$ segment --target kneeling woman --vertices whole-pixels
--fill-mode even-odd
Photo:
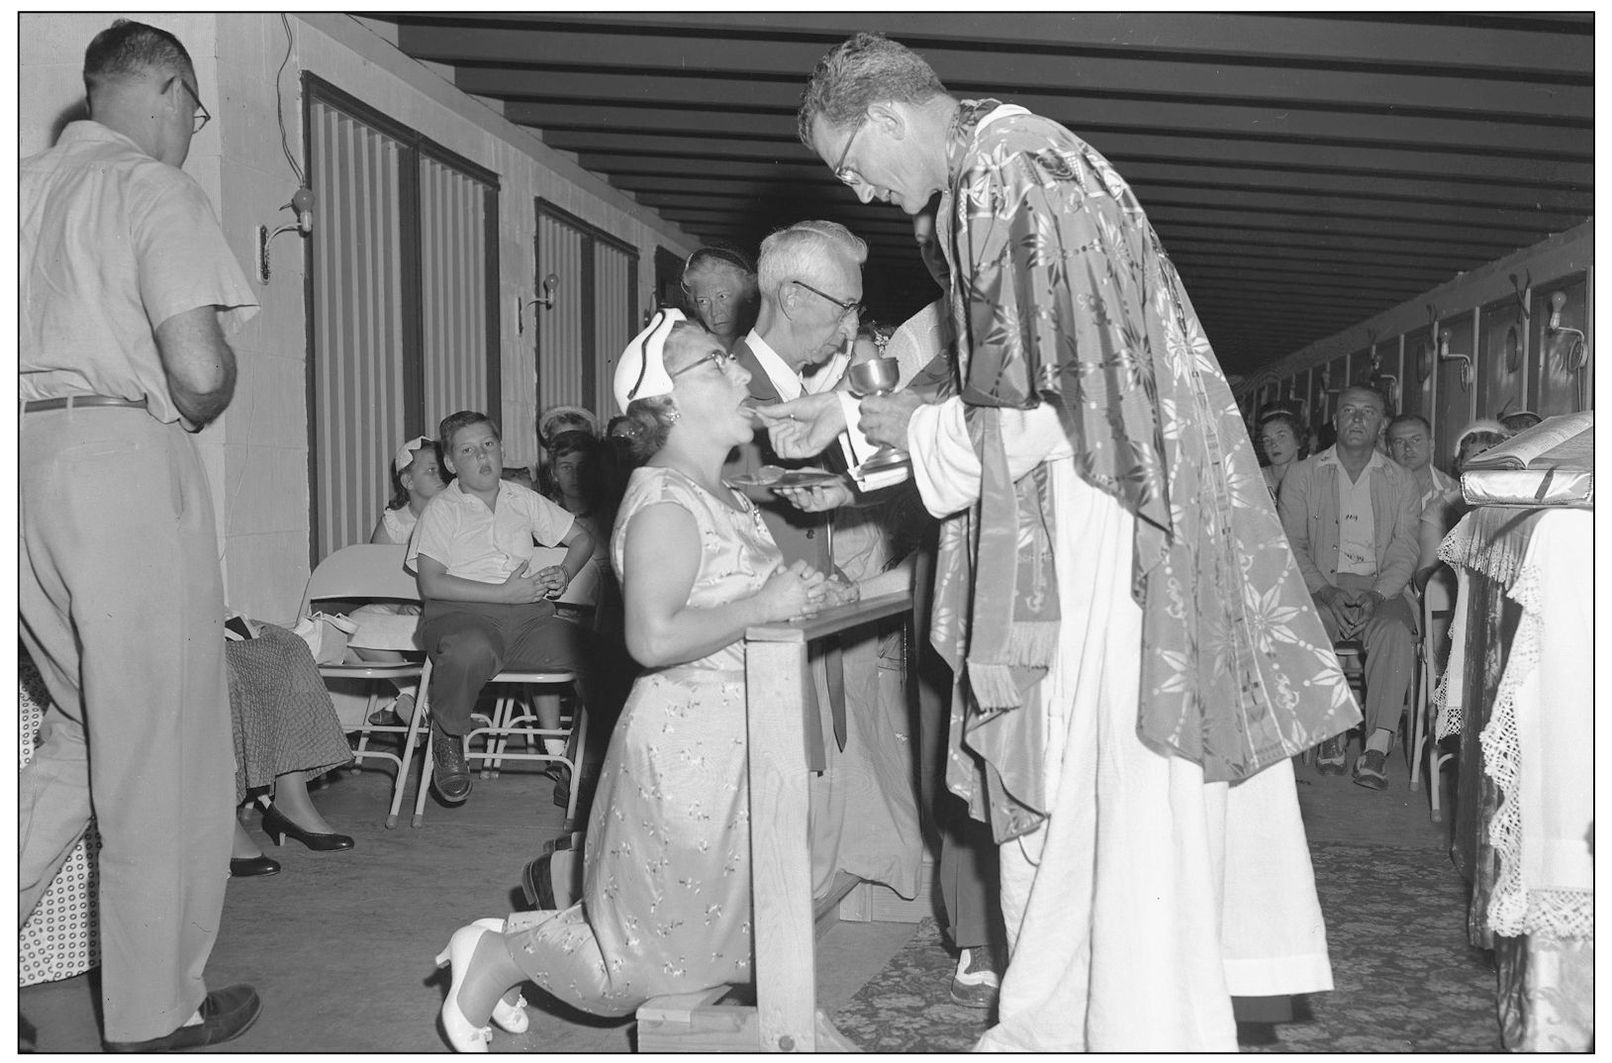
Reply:
[[[527,1026],[512,989],[527,980],[574,1007],[602,1016],[628,1015],[650,997],[751,981],[751,899],[742,635],[748,626],[806,615],[838,600],[837,588],[803,563],[786,567],[755,506],[720,479],[726,453],[753,435],[746,403],[748,375],[713,337],[674,311],[661,311],[625,351],[615,378],[616,400],[643,429],[636,436],[652,457],[632,474],[612,539],[612,559],[625,591],[627,647],[646,670],[636,682],[613,734],[594,799],[584,855],[584,899],[561,912],[520,913],[521,929],[488,919],[459,929],[437,962],[452,962],[452,981],[440,1014],[449,1042],[457,1051],[488,1051],[490,1019],[515,1033]]]

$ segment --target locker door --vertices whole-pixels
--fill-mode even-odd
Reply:
[[[1403,412],[1420,413],[1431,420],[1432,400],[1436,377],[1433,371],[1437,359],[1431,344],[1430,329],[1423,327],[1407,333],[1402,337],[1403,364],[1405,379],[1404,388]]]
[[[1478,417],[1495,417],[1527,408],[1524,391],[1529,339],[1528,323],[1514,297],[1484,306],[1480,316],[1475,408]]]

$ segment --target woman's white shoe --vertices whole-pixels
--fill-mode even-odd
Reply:
[[[459,989],[479,941],[488,930],[485,926],[471,924],[455,931],[446,949],[436,957],[437,967],[450,966],[451,984],[440,1010],[440,1017],[444,1031],[450,1045],[457,1053],[488,1053],[492,1030],[488,1026],[474,1027],[461,1011],[458,1002]]]
[[[493,1022],[506,1032],[517,1034],[524,1033],[529,1027],[529,1016],[525,1009],[527,1004],[523,996],[517,995],[513,1002],[501,998],[495,1005],[491,1017]],[[502,934],[505,929],[505,921],[497,918],[485,918],[474,921],[471,925],[482,927],[490,931]]]

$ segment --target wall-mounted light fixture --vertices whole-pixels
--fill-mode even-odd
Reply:
[[[554,307],[554,294],[560,283],[557,274],[550,273],[543,280],[542,284],[543,296],[528,302],[517,299],[517,332],[523,334],[524,330],[524,311],[527,306],[541,306],[546,310],[552,311]]]
[[[1448,330],[1439,330],[1437,351],[1439,361],[1457,361],[1461,363],[1460,376],[1460,381],[1463,391],[1468,390],[1471,384],[1473,368],[1470,355],[1463,353],[1452,353],[1449,348],[1450,334]]]
[[[1383,394],[1391,409],[1398,410],[1400,402],[1398,375],[1382,372],[1380,358],[1373,343],[1370,359],[1371,372],[1368,383]]]
[[[1558,335],[1571,338],[1570,342],[1558,344],[1563,368],[1570,373],[1576,373],[1583,369],[1587,363],[1586,334],[1579,329],[1563,326],[1560,321],[1568,300],[1566,292],[1556,291],[1549,296],[1550,314],[1546,330],[1547,336]]]
[[[311,189],[304,186],[297,189],[289,202],[280,209],[291,209],[297,218],[293,223],[276,228],[272,232],[265,226],[257,226],[258,248],[258,268],[260,283],[267,285],[271,275],[269,244],[277,236],[290,231],[296,231],[305,236],[312,232],[313,224],[313,209],[315,197]]]

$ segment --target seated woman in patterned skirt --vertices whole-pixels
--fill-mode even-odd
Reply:
[[[254,637],[226,643],[238,805],[251,796],[260,805],[262,830],[280,846],[289,838],[319,853],[352,849],[352,837],[335,832],[313,803],[307,782],[352,760],[352,754],[328,692],[305,640],[285,628],[253,622],[247,625]],[[281,870],[278,862],[265,856],[237,818],[230,862],[231,877],[271,876]]]
[[[742,634],[748,626],[809,614],[855,593],[802,564],[786,567],[754,505],[720,478],[727,451],[752,437],[746,373],[716,339],[674,311],[660,311],[624,354],[615,377],[616,400],[640,425],[639,439],[651,456],[632,475],[612,540],[612,561],[623,583],[628,650],[644,666],[610,740],[586,837],[584,896],[565,910],[520,913],[507,924],[493,918],[459,928],[437,962],[452,965],[452,981],[440,1014],[448,1042],[457,1051],[487,1052],[491,1021],[515,1033],[528,1025],[514,988],[528,980],[569,1005],[603,1016],[627,1015],[652,996],[699,990],[752,979],[751,902]]]

